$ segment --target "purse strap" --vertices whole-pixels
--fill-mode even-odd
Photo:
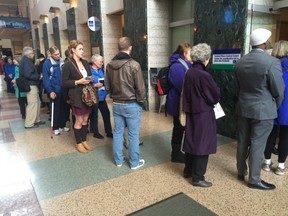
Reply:
[[[80,75],[81,76],[83,77],[83,75],[80,71],[78,67],[75,65],[73,61],[69,59],[69,60],[73,65]],[[83,64],[83,66],[84,66],[84,65]]]

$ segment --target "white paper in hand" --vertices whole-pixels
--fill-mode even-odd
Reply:
[[[222,108],[219,102],[214,106],[214,108],[215,118],[218,119],[224,116],[225,116],[224,110]]]

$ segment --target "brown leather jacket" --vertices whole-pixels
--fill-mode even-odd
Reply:
[[[131,58],[129,55],[123,52],[120,52],[115,56],[111,62],[106,65],[106,82],[105,80],[106,89],[110,92],[110,96],[113,100],[113,102],[126,103],[132,102],[134,101],[143,104],[145,97],[145,88],[143,76],[141,68],[139,63]]]

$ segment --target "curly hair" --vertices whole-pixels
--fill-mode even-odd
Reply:
[[[191,54],[191,58],[193,62],[197,62],[198,61],[203,62],[208,59],[210,58],[211,54],[211,48],[208,44],[204,43],[200,43],[192,47]]]

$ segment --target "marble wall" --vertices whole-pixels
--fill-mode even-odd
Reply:
[[[223,49],[240,48],[243,52],[245,44],[244,40],[245,36],[247,13],[247,0],[212,0],[197,0],[195,3],[195,23],[197,27],[197,31],[194,37],[194,44],[206,42],[211,46],[212,50],[217,49]],[[233,70],[210,70],[211,73],[221,90],[221,97],[220,102],[226,114],[225,117],[217,120],[217,133],[230,137],[236,137],[237,125],[235,111],[235,107],[237,99],[237,84],[235,78],[235,74]]]
[[[124,35],[130,37],[133,42],[133,50],[131,55],[134,59],[140,63],[142,69],[146,87],[146,91],[148,88],[148,68],[147,45],[147,0],[124,0],[124,22],[125,24]],[[147,102],[144,106],[144,109],[149,109]]]

